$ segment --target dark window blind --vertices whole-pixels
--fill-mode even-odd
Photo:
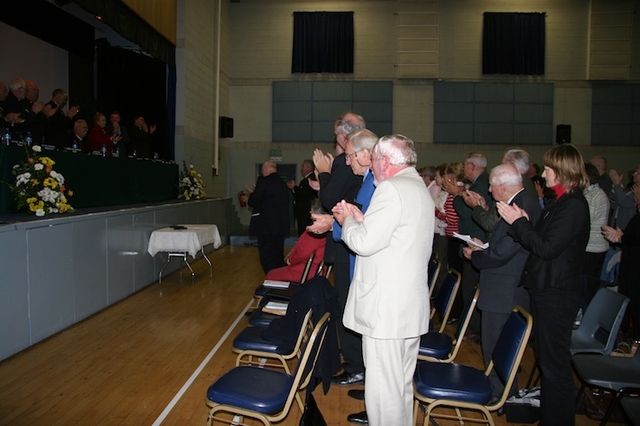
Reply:
[[[545,13],[507,13],[485,12],[483,30],[483,74],[544,75],[545,46]]]

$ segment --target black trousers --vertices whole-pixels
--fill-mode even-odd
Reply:
[[[580,302],[580,292],[552,288],[530,291],[532,313],[534,325],[533,332],[537,361],[542,374],[541,385],[541,418],[540,425],[545,426],[555,425],[562,426],[571,426],[575,424],[575,401],[577,393],[573,380],[570,346],[573,322],[576,316]]]
[[[350,374],[358,374],[364,372],[364,364],[362,350],[362,339],[360,334],[354,332],[343,325],[342,318],[336,321],[338,335],[340,342],[341,351],[345,362],[345,371]],[[336,262],[333,265],[335,287],[337,291],[341,314],[344,312],[350,284],[350,267],[348,262]]]
[[[258,235],[258,247],[260,262],[265,274],[271,270],[280,267],[285,266],[284,257],[284,245],[285,235]]]

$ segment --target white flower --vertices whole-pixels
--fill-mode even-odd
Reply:
[[[16,176],[16,186],[20,186],[20,185],[28,183],[31,178],[31,173],[27,172]]]
[[[44,201],[45,202],[51,203],[55,203],[58,199],[59,195],[59,192],[51,190],[51,189],[47,187],[37,192],[38,197]]]
[[[36,152],[41,152],[42,150],[42,148],[38,145],[34,145],[32,148],[33,151]]]
[[[37,171],[42,170],[44,169],[44,165],[40,163],[36,163],[34,166],[34,169]]]
[[[45,215],[45,211],[42,209],[38,209],[36,212],[36,216],[41,217]]]

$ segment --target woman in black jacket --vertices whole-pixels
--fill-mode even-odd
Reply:
[[[557,425],[568,426],[575,424],[575,405],[576,389],[573,381],[570,348],[572,326],[580,305],[581,289],[581,264],[589,236],[590,226],[589,209],[582,192],[588,182],[584,169],[583,157],[573,145],[563,144],[546,151],[544,158],[544,174],[547,186],[554,190],[557,198],[547,204],[535,226],[531,225],[525,212],[516,205],[510,206],[505,203],[498,203],[498,211],[504,220],[511,225],[509,233],[530,252],[521,283],[529,290],[531,298],[531,308],[534,321],[533,333],[537,359],[542,373],[541,392],[541,426]]]

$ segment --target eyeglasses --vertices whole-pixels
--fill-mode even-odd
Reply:
[[[357,151],[356,151],[352,153],[347,153],[345,152],[346,159],[351,159],[353,157],[357,156]]]

